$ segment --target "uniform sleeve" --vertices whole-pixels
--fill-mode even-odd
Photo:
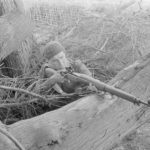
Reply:
[[[52,75],[51,77],[47,78],[47,80],[41,84],[40,85],[38,88],[37,92],[38,90],[38,92],[43,91],[47,89],[50,89],[54,87],[54,86],[58,88],[57,89],[56,91],[59,93],[60,93],[64,92],[59,88],[61,87],[55,86],[55,85],[60,82],[62,82],[63,79],[62,79],[61,75],[57,74]]]
[[[63,81],[63,77],[58,73],[54,69],[50,68],[48,64],[44,64],[41,68],[40,72],[39,73],[41,78],[47,78],[47,80],[41,84],[40,85],[38,88],[37,92],[38,90],[38,92],[43,91],[47,89],[54,88],[58,93],[62,94],[64,93],[60,87],[57,83],[59,83]]]
[[[73,66],[75,70],[75,72],[81,73],[84,74],[91,76],[92,76],[92,74],[86,66],[87,65],[83,64],[80,60],[78,60],[74,62]]]
[[[56,71],[50,68],[49,68],[48,64],[44,64],[41,68],[39,72],[39,76],[42,78],[48,78],[52,76],[56,73]]]
[[[74,71],[78,73],[85,74],[89,76],[93,76],[92,75],[88,68],[79,60],[78,61],[72,62],[72,66]],[[73,88],[77,87],[81,87],[89,85],[89,82],[82,79],[76,77],[69,74],[65,77],[70,81],[71,81],[72,87],[75,87]],[[68,82],[64,83],[67,84],[67,83]],[[71,88],[71,85],[70,86]]]

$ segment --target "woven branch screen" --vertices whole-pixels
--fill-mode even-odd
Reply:
[[[30,14],[30,16],[36,23],[36,30],[33,35],[36,40],[38,44],[39,43],[45,44],[47,42],[58,38],[59,40],[59,35],[66,37],[67,33],[73,28],[77,26],[82,19],[88,15],[84,8],[78,5],[73,4],[68,5],[64,4],[59,5],[55,4],[50,4],[47,2],[37,1],[37,3],[32,6],[26,14]],[[78,40],[82,43],[85,41],[85,44],[89,44],[99,49],[107,39],[109,39],[106,45],[106,49],[112,49],[111,46],[114,42],[113,41],[113,37],[119,34],[120,37],[124,37],[128,39],[132,42],[131,49],[134,48],[132,45],[136,45],[132,39],[134,38],[137,44],[137,41],[133,35],[137,36],[135,35],[136,30],[134,25],[133,31],[131,30],[130,26],[133,26],[133,25],[125,21],[126,19],[123,15],[119,21],[112,17],[111,18],[111,22],[106,20],[110,18],[106,18],[105,22],[97,19],[98,18],[93,18],[93,20],[85,21],[85,25],[84,23],[80,24],[77,29],[79,29],[77,38],[73,39],[74,40]],[[21,44],[22,45],[20,49],[19,48],[19,53],[22,59],[24,64],[28,63],[28,59],[32,53],[31,49],[32,45],[31,39],[27,39],[26,41]],[[12,0],[1,0],[1,2],[5,3],[4,7],[7,11],[11,10],[11,4],[13,9],[13,7],[15,7]],[[118,22],[120,22],[121,32],[119,30],[117,21]],[[125,31],[121,26],[124,24],[126,24]],[[122,38],[116,39],[122,43]],[[119,52],[121,50],[117,48],[116,48],[113,49],[118,49]],[[85,40],[84,35],[87,39]],[[78,44],[79,46],[78,41],[77,41],[77,46]],[[97,20],[97,26],[96,24],[95,20],[96,22]],[[108,26],[108,31],[107,28],[107,24]],[[122,18],[122,23],[121,21]],[[81,30],[80,28],[81,25]],[[88,27],[90,26],[91,28]],[[85,35],[84,33],[85,30]],[[116,56],[116,51],[115,54]],[[122,51],[121,54],[122,56]],[[134,58],[133,61],[135,60]]]
[[[37,4],[35,7],[31,8],[31,13],[32,19],[36,20],[37,22],[46,23],[48,25],[55,26],[72,25],[78,21],[84,14],[82,10],[83,9],[78,6],[68,6],[70,7],[63,5],[50,5],[52,6],[45,4],[47,3],[44,3],[40,5]]]
[[[44,29],[44,32],[46,29],[49,33],[50,34],[57,37],[60,33],[69,28],[71,28],[75,26],[81,19],[82,18],[86,15],[84,10],[81,6],[71,5],[62,5],[56,4],[50,5],[47,3],[38,3],[33,6],[35,7],[30,8],[30,14],[32,19],[36,21],[38,27],[39,25],[40,29],[43,25],[44,27],[42,30]]]
[[[30,14],[31,19],[36,22],[36,24],[39,30],[43,32],[46,31],[49,37],[49,35],[52,35],[54,37],[58,35],[59,33],[60,32],[66,28],[68,28],[72,27],[79,22],[81,18],[85,16],[85,14],[82,7],[77,6],[73,5],[48,5],[48,3],[37,3],[27,12],[25,13]],[[28,60],[32,52],[31,53],[32,42],[31,38],[28,38],[23,41],[18,50],[19,50],[19,54],[22,60],[24,65],[28,64],[29,61]],[[15,0],[2,0],[0,1],[1,7],[2,12],[3,10],[3,14],[5,14],[12,11],[16,8],[14,1]],[[8,56],[12,51],[13,50],[6,47],[4,51],[2,52],[1,50],[1,55],[0,59],[2,60]],[[43,38],[42,35],[38,35],[40,39],[42,36],[42,40],[47,37],[45,33],[43,33]],[[10,37],[11,35],[13,39],[13,33],[10,33],[6,34]],[[11,29],[10,26],[9,29]],[[3,37],[2,40],[4,40]],[[1,43],[3,42],[1,41],[0,41]],[[41,27],[44,26],[43,28]],[[35,34],[36,36],[36,31]]]

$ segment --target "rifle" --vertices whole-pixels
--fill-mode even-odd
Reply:
[[[122,90],[109,85],[105,83],[100,81],[101,80],[94,79],[94,78],[87,75],[73,72],[74,71],[70,69],[72,68],[67,68],[65,72],[62,72],[63,75],[71,75],[75,77],[83,80],[93,84],[96,88],[100,90],[105,92],[109,92],[110,94],[115,95],[128,101],[139,106],[141,104],[145,105],[149,107],[150,107],[150,101],[146,102],[148,103],[141,101],[141,100],[137,98],[133,95]]]

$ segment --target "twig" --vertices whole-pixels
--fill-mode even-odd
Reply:
[[[31,92],[28,91],[23,89],[11,87],[0,85],[0,89],[10,90],[19,92],[27,94],[37,98],[39,98],[46,101],[46,98],[45,98],[38,94]]]
[[[21,71],[21,69],[17,69],[9,67],[2,67],[0,68],[1,70],[4,69],[9,69],[19,71]]]
[[[0,132],[8,138],[17,146],[19,150],[25,150],[25,149],[18,140],[14,137],[8,132],[1,128],[0,127]]]
[[[33,99],[29,101],[19,103],[10,103],[0,104],[0,108],[17,107],[31,103],[34,103],[40,100],[38,98],[34,98],[36,99]],[[46,98],[48,99],[45,99],[46,102],[58,99],[63,98],[69,98],[74,95],[76,95],[74,93],[72,94],[59,95],[55,95],[51,96]],[[12,102],[12,100],[8,101],[10,102],[11,101]]]
[[[18,103],[10,103],[0,104],[0,108],[16,107],[17,107],[31,103],[35,103],[39,101],[41,99],[36,98],[34,99],[33,99],[29,101]],[[57,99],[66,98],[71,98],[69,97],[77,95],[76,93],[72,93],[72,94],[58,95],[53,95],[46,98],[48,99],[45,99],[46,102],[53,101]],[[84,96],[88,94],[93,94],[89,92],[88,93],[84,93],[78,94],[80,96]]]
[[[141,7],[142,0],[140,0],[138,3],[138,5],[140,9],[141,11],[142,9],[142,5]]]
[[[36,98],[34,99],[33,99],[29,101],[18,103],[10,103],[0,104],[0,108],[4,108],[13,107],[17,107],[31,103],[33,103],[38,101],[40,100]],[[51,100],[52,100],[56,98],[57,97],[53,98],[55,97],[52,97],[46,101]]]
[[[109,53],[104,51],[103,50],[107,43],[109,39],[110,38],[107,38],[104,43],[100,49],[90,46],[92,48],[96,49],[97,51],[91,59],[87,59],[82,62],[84,63],[88,63],[86,62],[95,61],[100,59],[102,58],[96,58],[97,56],[100,52],[105,53]]]
[[[77,45],[81,44],[81,46],[87,46],[96,50],[103,53],[109,53],[101,50],[105,47],[106,44],[107,44],[108,38],[107,38],[103,45],[100,49],[88,44],[85,44],[78,41],[74,41],[70,40],[70,42],[75,43]],[[105,42],[106,42],[106,43],[105,43]]]
[[[35,79],[40,79],[37,77],[22,77],[24,78],[16,77],[17,78],[13,77],[15,78],[6,77],[4,78],[0,78],[0,80],[5,80],[3,79],[7,80],[5,79],[12,80],[17,80],[15,79],[20,80]]]
[[[94,55],[94,57],[98,55],[100,52],[105,52],[103,51],[102,51],[106,45],[109,39],[110,38],[107,38],[102,46]]]

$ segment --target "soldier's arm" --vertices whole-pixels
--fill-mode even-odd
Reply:
[[[82,74],[85,74],[92,77],[92,73],[90,71],[86,66],[86,65],[79,60],[78,59],[75,63],[75,65],[77,69],[78,72]],[[86,81],[80,81],[83,82],[88,85],[89,85],[88,88],[93,91],[97,91],[96,87],[94,86],[90,83]]]
[[[77,60],[77,62],[76,60],[74,64],[75,66],[76,70],[77,68],[77,72],[91,76],[92,76],[92,74],[88,68],[87,69],[86,65],[79,60]]]
[[[53,69],[49,68],[48,64],[44,64],[44,66],[43,64],[39,72],[39,76],[42,78],[46,78],[50,77],[56,73],[57,72]]]
[[[56,74],[58,74],[56,73],[58,72],[53,69],[49,68],[45,68],[45,74],[47,78],[48,78]]]
[[[78,73],[85,74],[89,76],[92,76],[92,74],[89,70],[85,65],[86,64],[84,64],[79,60],[76,61],[72,64],[73,66],[74,71]],[[79,78],[78,78],[68,75],[68,78],[72,81],[74,81],[78,83],[82,83],[87,85],[90,83],[86,81]]]
[[[58,84],[55,84],[53,87],[54,90],[60,94],[66,94],[61,88]]]
[[[41,67],[40,72],[39,70],[39,74],[40,78],[45,78],[45,74],[46,76],[45,71],[45,70],[48,66],[48,64],[43,64]]]
[[[52,88],[56,89],[57,93],[58,92],[61,93],[59,91],[60,91],[59,88],[56,88],[59,86],[56,84],[62,82],[63,79],[62,79],[61,75],[57,73],[58,74],[55,74],[48,78],[47,79],[45,82],[40,85],[40,90],[44,90]],[[58,90],[58,91],[57,91],[57,89],[58,89]]]
[[[41,68],[40,73],[40,77],[45,78],[49,78],[41,85],[41,89],[43,89],[43,90],[48,88],[52,88],[57,92],[60,94],[65,94],[61,88],[58,84],[59,83],[63,81],[63,78],[62,77],[58,72],[51,68],[49,68],[48,64],[44,64]]]
[[[43,87],[47,87],[48,86],[50,88],[54,87],[53,88],[54,90],[60,94],[65,94],[61,88],[61,87],[57,84],[63,81],[63,77],[58,73],[56,73],[58,72],[50,68],[46,68],[45,71],[46,77],[49,78],[47,81],[46,80],[43,86]]]

